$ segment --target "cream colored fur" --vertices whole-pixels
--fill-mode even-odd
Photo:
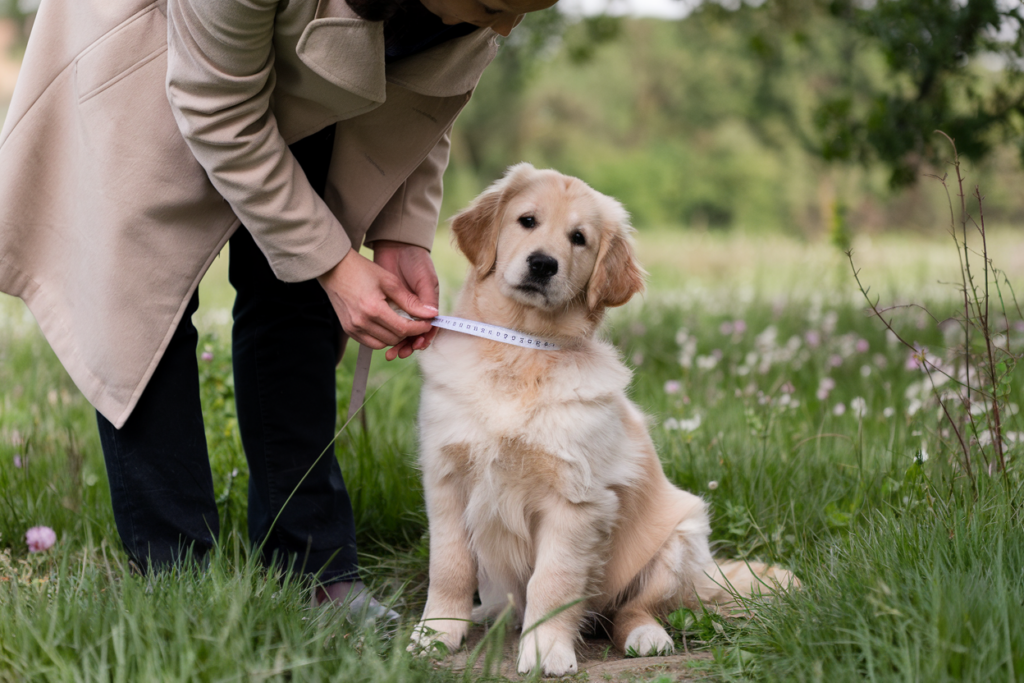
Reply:
[[[664,475],[641,413],[625,396],[631,375],[612,346],[594,335],[607,306],[620,305],[643,288],[643,273],[633,255],[627,214],[618,202],[598,193],[579,180],[520,163],[453,220],[455,238],[473,266],[454,314],[556,340],[562,349],[552,352],[524,349],[444,330],[420,359],[424,380],[420,411],[420,456],[430,528],[430,580],[427,605],[413,638],[419,646],[438,640],[452,650],[461,645],[471,620],[495,616],[511,599],[524,630],[517,668],[525,674],[539,665],[547,676],[576,672],[574,644],[585,613],[598,613],[610,619],[615,646],[642,654],[669,653],[673,642],[656,618],[682,605],[696,607],[701,602],[729,609],[735,599],[728,586],[743,596],[795,581],[787,571],[758,564],[714,564],[708,545],[710,529],[705,501],[672,485]],[[559,271],[547,278],[532,277],[528,258],[538,253],[557,261]],[[473,611],[473,594],[478,588],[483,604]]]

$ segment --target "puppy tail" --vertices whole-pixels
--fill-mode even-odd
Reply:
[[[783,568],[758,562],[734,561],[715,562],[713,567],[695,586],[697,596],[703,604],[726,615],[741,616],[747,612],[747,600],[751,598],[768,597],[783,591],[793,590],[800,587],[800,581],[793,573]]]

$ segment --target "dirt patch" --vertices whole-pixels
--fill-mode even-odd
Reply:
[[[601,636],[587,636],[577,647],[578,674],[560,680],[599,682],[603,681],[628,682],[650,681],[659,679],[671,681],[694,681],[704,679],[707,663],[711,658],[711,653],[704,651],[674,654],[670,656],[627,658],[613,646],[610,640]],[[519,632],[510,630],[506,635],[500,667],[490,672],[511,681],[525,680],[516,671],[516,657]],[[470,655],[486,634],[486,627],[477,624],[470,632],[466,647],[439,663],[459,672],[466,670]],[[473,668],[481,673],[484,668],[483,655]]]

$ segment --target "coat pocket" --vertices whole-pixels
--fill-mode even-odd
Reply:
[[[75,80],[78,99],[80,103],[92,98],[119,82],[158,57],[167,50],[167,24],[163,9],[164,1],[159,1],[134,15],[100,39],[79,56],[75,64]]]

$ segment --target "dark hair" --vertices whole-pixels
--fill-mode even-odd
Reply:
[[[388,21],[397,14],[404,11],[410,6],[420,1],[418,0],[346,0],[351,9],[363,19],[370,21]]]

